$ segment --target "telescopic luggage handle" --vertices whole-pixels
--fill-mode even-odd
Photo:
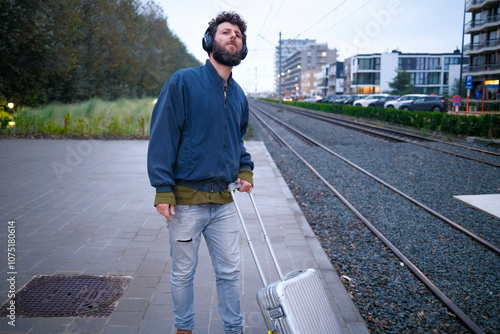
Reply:
[[[267,286],[267,281],[259,261],[258,260],[252,241],[243,218],[242,214],[238,205],[235,197],[234,192],[241,187],[241,184],[236,183],[232,183],[227,187],[230,193],[236,208],[242,226],[251,252],[258,270],[261,279],[264,286]],[[252,194],[248,193],[260,225],[268,248],[278,274],[281,281],[283,279],[283,275],[280,267],[278,263],[274,252],[266,231],[261,217],[259,213]]]

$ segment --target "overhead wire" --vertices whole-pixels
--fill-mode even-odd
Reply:
[[[276,13],[275,14],[275,15],[271,21],[271,25],[266,29],[270,29],[272,26],[275,21],[276,23],[276,18],[280,12],[283,5],[285,1],[286,0],[282,0],[282,1]]]
[[[273,0],[268,10],[265,18],[258,32],[257,37],[255,41],[255,48],[250,49],[250,51],[270,51],[274,49],[265,49],[259,48],[260,43],[259,42],[259,37],[263,39],[274,47],[275,46],[261,35],[261,34],[264,29],[267,22],[273,10],[276,0]],[[272,25],[274,21],[281,9],[285,0],[282,0],[282,1],[279,8],[269,26],[266,30],[268,30]],[[250,59],[250,68],[252,68],[254,63],[255,58],[251,56]],[[275,74],[267,73],[262,74],[261,72],[260,76],[275,76],[273,75]],[[255,67],[255,71],[257,72],[257,67]],[[256,72],[256,76],[257,78],[257,74]]]
[[[267,42],[271,44],[271,45],[273,44],[263,38],[262,33],[262,29],[263,30],[272,11],[274,7],[276,0],[273,0],[264,20],[261,26],[257,35],[257,37],[261,37],[262,38]],[[274,20],[279,12],[285,0],[282,0],[282,1],[277,13],[275,15],[273,21],[274,23]],[[258,50],[257,47],[259,39],[257,38],[256,41],[256,46],[255,50]]]
[[[261,34],[262,30],[263,30],[268,18],[271,13],[274,6],[276,0],[273,0],[264,20],[261,26],[257,35],[258,38],[259,37],[263,38]],[[251,51],[268,50],[266,49],[258,49],[259,39],[257,38],[255,44],[255,49],[251,49]],[[266,41],[269,43],[267,40]]]
[[[342,19],[343,20],[338,21],[332,26],[316,37],[317,38],[318,38],[326,33],[332,29],[336,26],[343,22],[355,14],[361,9],[373,1],[375,0],[369,0],[368,2],[364,3],[358,8]]]
[[[350,0],[344,0],[313,24],[305,29],[294,38],[296,39],[309,30],[317,25],[349,1]],[[367,1],[363,1],[364,3],[358,8],[337,22],[332,26],[319,35],[315,39],[321,36],[328,32],[332,29],[348,19],[358,12],[360,10],[370,3],[375,0],[369,0]],[[267,40],[263,35],[262,32],[275,4],[275,0],[273,0],[269,10],[263,23],[259,31],[258,36],[268,43],[272,45],[272,43]],[[265,31],[269,30],[276,21],[276,18],[280,12],[285,0],[282,1],[272,20],[270,24]]]
[[[262,25],[260,29],[259,30],[258,35],[260,35],[262,31],[262,30],[264,27],[271,12],[274,6],[276,0],[273,0],[273,1],[269,9]]]
[[[298,34],[295,38],[296,39],[302,34],[318,24],[332,13],[334,12],[343,5],[350,0],[345,0],[342,2],[329,12],[320,19],[310,26]]]
[[[266,23],[268,18],[271,13],[274,6],[276,0],[273,0],[270,7],[267,12],[266,16],[261,26],[257,35],[257,37],[261,36],[260,34]],[[259,38],[256,38],[255,43],[255,47],[249,50],[250,51],[261,51],[266,49],[259,49]],[[250,62],[252,66],[254,58],[252,57],[250,57]]]

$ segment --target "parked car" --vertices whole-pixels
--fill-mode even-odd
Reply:
[[[389,94],[371,94],[373,95],[369,95],[361,99],[357,100],[356,99],[353,103],[354,106],[360,106],[367,107],[376,102],[381,98],[389,96]]]
[[[411,103],[418,98],[421,97],[428,96],[424,94],[408,94],[402,96],[397,99],[393,100],[387,100],[384,105],[385,108],[389,108],[400,109],[403,105]]]
[[[344,102],[350,97],[347,95],[335,95],[331,100],[330,98],[329,103],[336,104],[344,104]]]
[[[335,97],[335,95],[328,95],[330,96],[326,96],[321,99],[316,102],[318,103],[330,103],[329,101]]]
[[[385,103],[388,101],[391,101],[399,98],[401,96],[397,95],[388,95],[390,96],[380,98],[375,102],[369,104],[368,106],[371,107],[378,107],[383,108]]]
[[[312,96],[314,97],[309,97],[304,99],[303,102],[313,102],[313,103],[317,102],[323,98],[320,96]]]
[[[443,96],[432,95],[418,98],[410,104],[403,105],[400,109],[406,110],[417,111],[428,111],[443,112],[447,112],[449,104],[449,101]]]
[[[363,97],[364,96],[358,95],[350,95],[344,100],[343,100],[342,104],[349,105],[353,105],[353,103],[354,101],[359,99]]]

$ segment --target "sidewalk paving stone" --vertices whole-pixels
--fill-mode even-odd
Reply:
[[[7,221],[15,221],[16,261],[16,291],[20,289],[36,275],[45,274],[105,275],[132,276],[131,280],[111,315],[106,318],[64,318],[16,317],[15,327],[8,324],[9,318],[0,319],[0,333],[120,333],[174,333],[170,284],[170,263],[168,233],[164,219],[153,208],[154,190],[149,184],[146,169],[147,141],[48,140],[0,139],[0,180],[1,184],[0,201],[0,244],[5,246],[8,238]],[[368,333],[367,328],[314,235],[272,159],[262,142],[246,142],[256,166],[254,195],[279,262],[284,273],[300,268],[313,267],[319,271],[343,333]],[[222,334],[223,326],[218,310],[214,275],[205,242],[200,246],[200,259],[195,280],[195,334]],[[241,242],[242,258],[242,303],[246,334],[266,333],[264,322],[255,298],[256,293],[261,287],[261,281],[242,232]],[[272,282],[278,278],[246,195],[238,194],[259,256],[268,281]],[[0,268],[0,303],[7,301],[9,293],[6,246],[0,250],[5,263]]]

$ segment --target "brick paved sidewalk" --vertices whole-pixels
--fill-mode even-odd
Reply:
[[[105,318],[73,318],[16,317],[15,327],[8,325],[9,318],[0,319],[0,333],[148,333],[173,333],[173,322],[169,280],[170,264],[168,234],[164,220],[153,207],[154,190],[149,184],[146,171],[147,141],[4,140],[0,140],[0,223],[0,243],[4,264],[0,276],[0,305],[7,301],[9,290],[7,260],[8,221],[15,221],[16,270],[15,281],[17,291],[36,275],[46,274],[131,276],[131,280],[112,314]],[[325,286],[344,333],[368,333],[365,325],[309,227],[263,144],[259,142],[249,142],[247,146],[256,162],[254,195],[284,272],[305,267],[314,267],[323,274]],[[214,277],[206,247],[203,243],[195,283],[196,334],[223,333],[222,322],[218,313]],[[254,296],[261,285],[254,263],[242,234],[242,279],[243,309],[247,334],[267,333]],[[277,279],[262,239],[256,234],[255,242],[270,282]],[[259,233],[251,217],[246,223],[255,226],[250,228],[251,233]],[[244,214],[252,213],[246,208]]]

